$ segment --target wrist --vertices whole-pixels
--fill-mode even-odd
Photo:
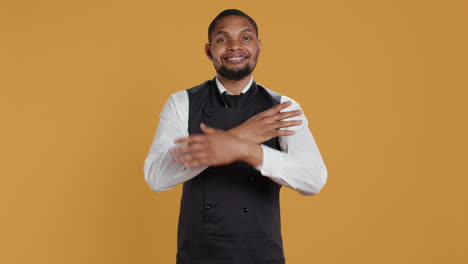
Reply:
[[[230,129],[226,131],[229,135],[233,136],[239,139],[247,139],[245,138],[244,138],[242,133],[241,133],[242,131],[243,130],[238,127],[240,126],[236,127]]]
[[[244,142],[241,144],[245,145],[241,148],[243,149],[240,160],[254,167],[261,165],[263,162],[263,151],[262,147],[258,144],[253,143],[249,142]]]

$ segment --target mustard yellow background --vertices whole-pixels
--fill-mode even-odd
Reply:
[[[144,181],[143,165],[157,126],[160,112],[169,95],[214,77],[214,70],[203,52],[208,24],[224,8],[238,8],[250,14],[258,22],[263,49],[254,77],[260,83],[301,103],[328,169],[329,181],[319,196],[305,197],[283,187],[281,199],[285,254],[288,263],[468,263],[467,120],[468,5],[466,1],[427,1],[419,0],[371,1],[360,0],[280,1],[109,1],[24,1],[2,0],[0,4],[0,181],[0,263],[175,263],[177,224],[181,186],[159,194],[152,192]]]

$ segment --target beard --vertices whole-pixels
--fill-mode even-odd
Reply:
[[[251,67],[248,65],[240,69],[236,70],[231,70],[222,65],[221,67],[217,68],[216,69],[217,73],[221,76],[225,78],[230,80],[237,81],[241,80],[246,77],[252,73],[255,67],[256,66]]]

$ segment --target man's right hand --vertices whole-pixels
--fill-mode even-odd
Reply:
[[[269,140],[272,138],[280,136],[289,136],[294,134],[294,130],[279,130],[283,128],[295,126],[302,124],[302,120],[281,121],[283,120],[292,117],[301,115],[303,111],[299,110],[284,112],[279,112],[283,109],[291,105],[290,100],[281,104],[279,104],[271,108],[252,117],[242,124],[227,131],[228,133],[241,139],[255,143],[260,144]]]

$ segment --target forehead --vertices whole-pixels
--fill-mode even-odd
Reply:
[[[254,27],[247,18],[239,16],[233,15],[231,16],[227,16],[220,19],[216,22],[216,25],[213,33],[216,34],[221,31],[224,31],[230,33],[235,33],[244,30],[248,28],[249,29],[254,33],[255,33],[255,29]]]

